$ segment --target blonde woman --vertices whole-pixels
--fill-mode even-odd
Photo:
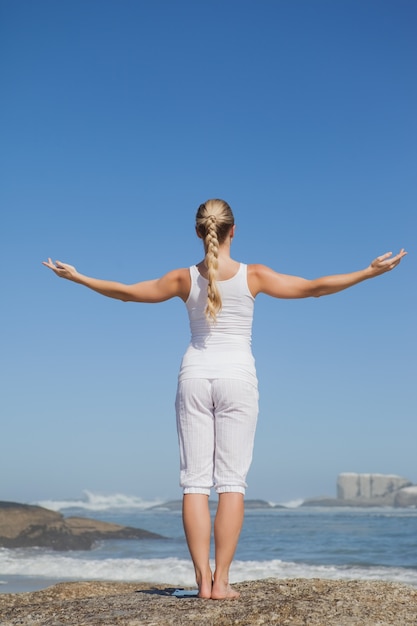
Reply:
[[[44,264],[58,276],[83,285],[105,296],[126,301],[157,303],[176,297],[183,299],[188,311],[191,330],[191,341],[184,355],[179,374],[176,402],[177,423],[180,452],[180,483],[183,489],[183,523],[188,546],[194,566],[199,598],[232,599],[239,596],[229,585],[229,569],[234,556],[243,522],[246,476],[250,466],[258,411],[257,379],[251,348],[251,334],[254,302],[257,295],[263,293],[276,298],[296,298],[317,297],[332,294],[389,271],[397,266],[406,253],[403,249],[394,257],[389,253],[379,256],[365,269],[347,274],[326,276],[312,280],[278,273],[263,265],[246,265],[231,258],[230,248],[235,232],[234,216],[229,205],[224,200],[212,199],[199,206],[196,218],[196,233],[203,241],[205,257],[197,265],[172,271],[160,278],[130,285],[88,277],[79,273],[72,265],[49,259]],[[214,487],[218,494],[218,505],[214,522],[215,570],[211,571],[209,559],[210,552],[211,520],[208,503],[210,491]]]

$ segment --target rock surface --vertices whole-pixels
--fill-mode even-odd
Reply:
[[[0,625],[5,626],[198,626],[375,626],[415,626],[417,618],[417,589],[403,585],[383,582],[348,581],[331,581],[315,579],[269,580],[241,583],[233,587],[242,593],[238,600],[221,601],[203,600],[193,597],[172,597],[174,589],[163,585],[94,582],[72,583],[63,583],[38,592],[0,595]]]
[[[71,517],[65,518],[59,513],[37,506],[8,502],[0,502],[0,547],[12,548],[21,547],[44,547],[56,550],[89,550],[97,540],[120,538],[118,539],[163,539],[160,535],[143,530],[84,518]]]

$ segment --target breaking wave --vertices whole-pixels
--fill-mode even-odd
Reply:
[[[40,578],[51,580],[99,580],[141,582],[190,586],[195,585],[194,572],[190,560],[175,558],[146,559],[124,558],[113,558],[99,559],[77,558],[51,553],[35,553],[22,550],[11,550],[0,548],[0,570],[5,584],[8,576],[20,576]],[[260,580],[268,578],[303,578],[379,580],[402,583],[417,586],[417,570],[400,567],[396,568],[376,566],[365,567],[357,566],[312,565],[303,563],[287,562],[276,559],[268,561],[235,561],[232,566],[231,581],[235,583],[247,580]]]
[[[122,494],[112,494],[106,495],[94,493],[88,490],[83,490],[83,499],[65,500],[43,500],[32,503],[54,511],[59,511],[67,509],[82,509],[90,511],[121,510],[129,510],[136,509],[143,510],[164,503],[163,499],[157,499],[150,501],[144,500],[140,497]]]

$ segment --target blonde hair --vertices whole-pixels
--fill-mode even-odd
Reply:
[[[218,314],[222,307],[221,297],[216,282],[218,266],[218,255],[219,247],[226,239],[234,223],[234,217],[231,208],[225,201],[218,199],[210,199],[199,206],[196,216],[196,230],[203,240],[206,253],[205,261],[208,273],[207,304],[205,311],[208,320],[215,322]]]

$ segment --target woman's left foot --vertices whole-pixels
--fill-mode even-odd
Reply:
[[[197,580],[198,590],[198,597],[205,599],[210,599],[212,592],[212,574],[211,570],[208,570],[207,575],[201,578],[201,580]]]

